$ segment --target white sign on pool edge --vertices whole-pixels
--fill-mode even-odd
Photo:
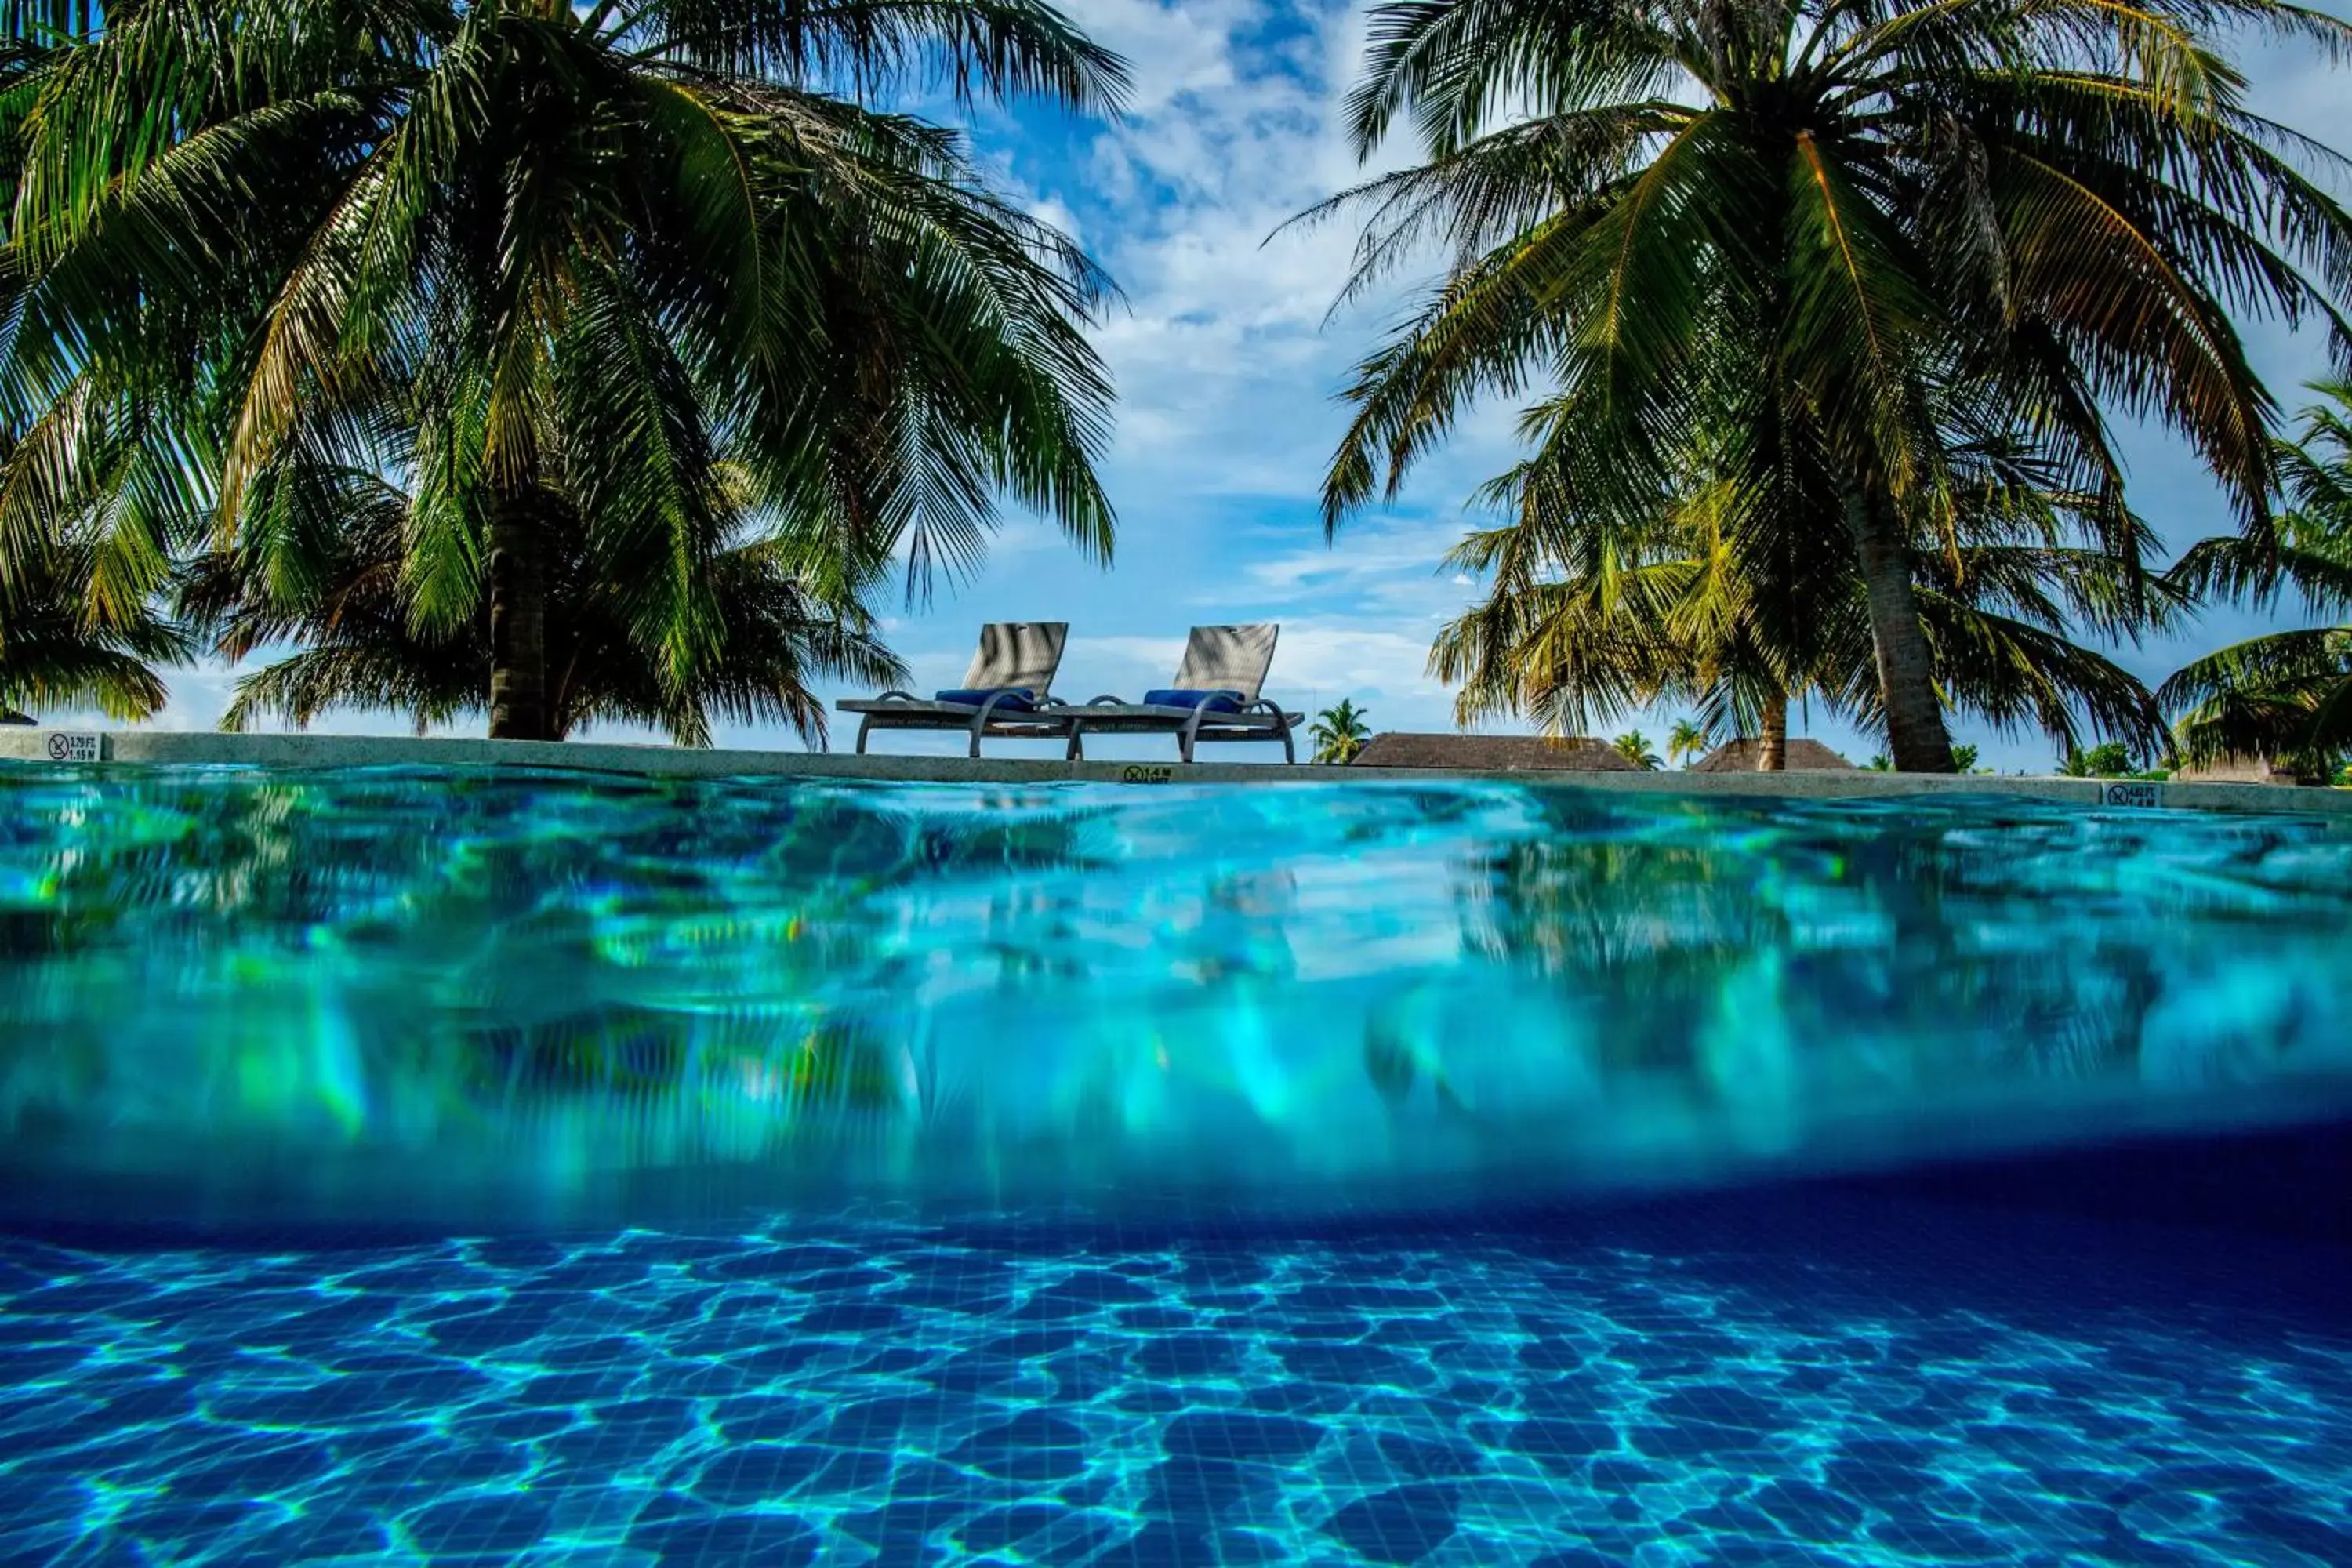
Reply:
[[[98,763],[103,760],[103,738],[101,734],[91,732],[49,732],[45,739],[46,754],[51,762],[62,763]]]
[[[2135,783],[2110,783],[2104,789],[2104,802],[2109,807],[2154,808],[2159,807],[2161,795],[2160,786],[2154,783],[2138,782]]]

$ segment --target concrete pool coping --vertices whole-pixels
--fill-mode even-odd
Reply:
[[[200,765],[306,769],[419,766],[464,767],[511,766],[677,778],[772,777],[929,783],[1026,784],[1056,783],[1314,784],[1370,782],[1504,782],[1643,794],[1873,800],[1938,794],[2000,795],[2082,804],[2246,812],[2352,813],[2352,790],[2219,782],[2133,785],[2129,782],[2048,776],[1901,774],[1859,771],[1764,774],[1526,770],[1491,772],[1251,763],[982,759],[745,750],[690,750],[659,745],[151,731],[72,731],[0,727],[0,760],[50,764],[58,758],[88,763],[86,736],[98,733],[100,765]]]

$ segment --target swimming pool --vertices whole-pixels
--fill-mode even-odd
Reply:
[[[0,771],[0,1560],[80,1562],[2231,1563],[2352,1562],[2352,1355],[2339,1128],[2352,1106],[2352,822],[2099,811],[1983,797],[1874,803],[1725,802],[1477,784],[1217,789],[693,782],[493,772]]]

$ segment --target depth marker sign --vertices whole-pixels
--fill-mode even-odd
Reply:
[[[61,763],[98,763],[103,760],[103,737],[97,732],[48,732],[45,744],[46,753],[50,762]]]

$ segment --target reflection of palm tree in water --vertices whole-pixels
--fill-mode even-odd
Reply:
[[[1675,845],[1565,838],[1513,843],[1487,865],[1487,877],[1465,880],[1460,890],[1465,945],[1488,960],[1563,982],[1560,1005],[1613,1013],[1638,998],[1638,1013],[1601,1032],[1598,1047],[1604,1064],[1675,1066],[1686,1062],[1697,1021],[1734,963],[1778,937],[1782,927],[1757,894],[1752,878],[1725,876],[1741,861],[1722,852]]]
[[[456,1038],[457,1068],[470,1098],[513,1123],[527,1123],[562,1107],[614,1121],[618,1131],[668,1119],[686,1152],[699,1152],[697,1120],[706,1111],[742,1110],[755,1117],[762,1144],[784,1137],[852,1134],[879,1119],[895,1120],[909,1110],[912,1074],[881,1035],[849,1020],[775,1018],[719,1025],[698,1016],[618,1006],[538,1024],[469,1031]]]
[[[1921,1073],[2025,1070],[2037,1076],[2089,1077],[2115,1071],[2129,1060],[2157,988],[2144,945],[2054,940],[2048,910],[2020,881],[2008,850],[1916,823],[1870,832],[1864,824],[1820,839],[1798,828],[1770,834],[1759,847],[1706,847],[1562,837],[1511,845],[1461,890],[1467,944],[1488,958],[1561,978],[1581,994],[1561,1001],[1616,1017],[1599,1032],[1601,1066],[1698,1070],[1701,1042],[1738,1025],[1722,1009],[1750,1010],[1747,1025],[1782,1036],[1787,1048],[1905,1080]],[[2036,942],[1986,941],[2004,923],[2043,932]]]

